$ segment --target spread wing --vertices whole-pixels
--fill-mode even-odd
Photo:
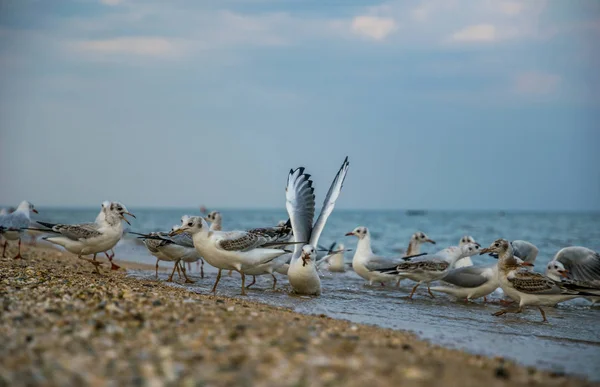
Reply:
[[[511,242],[511,245],[513,249],[513,254],[517,257],[528,263],[532,263],[533,264],[537,256],[539,251],[537,247],[531,243],[523,240],[516,240]]]
[[[488,266],[472,266],[459,268],[450,270],[446,276],[441,281],[460,287],[467,288],[473,288],[481,286],[493,278],[493,265]]]
[[[295,170],[290,170],[288,177],[286,189],[286,207],[292,227],[294,236],[296,241],[309,241],[311,235],[315,210],[315,198],[313,184],[309,174],[304,174],[304,168],[302,167]],[[294,250],[294,256],[299,256],[302,247],[299,243]]]
[[[52,231],[70,239],[77,241],[97,237],[102,235],[98,230],[98,226],[94,223],[88,223],[71,225],[61,224],[55,224],[38,221],[36,222],[48,228]]]
[[[600,254],[588,248],[577,246],[562,248],[556,255],[553,260],[561,262],[565,268],[569,273],[570,278],[580,281],[600,284]]]
[[[346,177],[349,165],[348,157],[346,157],[335,177],[327,193],[319,216],[313,228],[309,244],[317,247],[319,238],[324,228],[328,218],[333,211],[336,201],[340,195],[343,184]]]

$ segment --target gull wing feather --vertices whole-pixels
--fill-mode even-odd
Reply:
[[[29,217],[24,213],[20,211],[16,211],[6,215],[0,216],[0,227],[4,229],[11,230],[18,230],[29,227],[30,223]]]
[[[290,170],[288,177],[286,189],[286,207],[291,223],[295,241],[310,241],[315,210],[315,198],[313,184],[309,174],[304,174],[304,168],[300,167],[295,170]],[[294,256],[299,256],[302,247],[299,243],[294,250]]]
[[[346,177],[349,165],[348,157],[346,157],[336,175],[328,191],[318,218],[313,228],[309,243],[311,246],[317,246],[319,238],[325,226],[327,220],[334,208],[336,201],[340,195],[343,184]]]
[[[102,235],[98,230],[98,225],[94,223],[87,223],[70,225],[64,224],[55,224],[38,221],[36,222],[48,228],[52,231],[59,234],[72,240],[78,241],[92,238],[97,237]]]
[[[519,258],[528,263],[532,263],[533,264],[537,256],[539,251],[537,247],[531,243],[523,240],[516,240],[511,242],[511,245],[513,249],[513,255]]]
[[[490,280],[493,276],[493,267],[495,265],[479,266],[472,266],[459,268],[450,270],[446,276],[441,281],[460,287],[467,288],[473,288],[481,286]]]
[[[553,260],[562,263],[565,268],[569,273],[570,277],[575,280],[593,283],[600,285],[600,254],[590,249],[579,246],[573,246],[561,249],[555,256]]]

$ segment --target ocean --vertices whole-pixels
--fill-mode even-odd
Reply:
[[[501,308],[498,304],[484,304],[481,300],[471,303],[457,302],[442,294],[433,299],[427,295],[424,287],[419,290],[412,301],[407,299],[411,286],[406,280],[400,289],[390,286],[369,286],[351,270],[344,273],[330,273],[325,267],[322,271],[323,295],[316,298],[289,295],[289,284],[284,276],[278,275],[277,290],[271,290],[272,280],[270,276],[260,277],[247,296],[248,300],[286,307],[305,314],[324,314],[332,317],[394,329],[408,330],[433,343],[490,356],[501,356],[525,364],[600,380],[600,307],[591,308],[588,300],[576,299],[546,310],[550,323],[543,324],[537,308],[529,308],[523,314],[494,317],[490,315]],[[347,248],[355,249],[356,238],[343,235],[358,226],[368,226],[371,232],[374,252],[386,256],[397,256],[407,247],[410,236],[417,231],[424,231],[437,245],[423,244],[421,252],[433,252],[458,243],[462,235],[470,235],[485,248],[497,238],[528,240],[540,249],[534,269],[543,273],[546,264],[560,248],[579,244],[600,252],[600,213],[426,211],[411,214],[401,210],[336,210],[330,217],[319,244],[344,243]],[[178,223],[182,214],[199,215],[199,209],[139,209],[128,207],[137,217],[128,228],[135,232],[164,231]],[[224,230],[245,229],[272,225],[287,218],[285,209],[277,210],[221,210]],[[69,223],[94,221],[100,207],[84,209],[42,209],[35,219]],[[115,248],[117,259],[153,264],[155,260],[135,238],[127,235]],[[231,277],[224,276],[218,288],[218,295],[239,297],[240,276],[235,272]],[[207,278],[200,280],[195,267],[193,273],[197,283],[185,286],[192,292],[207,293],[212,286],[217,270],[206,267]],[[135,271],[130,275],[154,281],[154,271]],[[474,256],[473,264],[488,264],[496,261],[488,256]],[[490,297],[497,300],[503,296],[500,290]],[[353,252],[346,252],[345,260],[351,262]],[[161,279],[166,279],[166,273],[160,273]]]

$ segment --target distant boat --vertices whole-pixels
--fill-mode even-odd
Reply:
[[[426,215],[427,212],[424,210],[406,210],[406,215],[411,216],[421,216]]]

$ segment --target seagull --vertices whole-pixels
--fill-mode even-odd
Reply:
[[[517,310],[510,311],[505,309],[497,312],[492,315],[499,316],[508,313],[521,313],[525,306],[537,306],[543,318],[543,322],[547,322],[546,316],[542,306],[552,306],[564,301],[578,297],[589,295],[594,295],[576,289],[569,283],[564,283],[555,281],[545,275],[522,269],[519,263],[515,258],[512,247],[510,242],[504,239],[498,239],[487,248],[481,250],[480,254],[490,253],[494,253],[498,254],[498,277],[500,285],[505,294],[515,301],[519,302],[519,306]]]
[[[547,265],[546,270],[546,275],[556,280],[561,280],[561,277],[575,280],[588,282],[600,286],[600,254],[590,249],[579,246],[573,246],[561,249]]]
[[[547,265],[545,275],[556,281],[561,281],[565,280],[574,282],[579,285],[588,288],[600,289],[600,254],[590,249],[579,246],[574,246],[561,249]],[[600,297],[588,297],[594,303],[600,302]]]
[[[473,266],[473,263],[470,257],[465,257],[457,262],[455,266],[457,268],[465,267],[469,266]],[[468,243],[476,243],[475,239],[471,236],[466,235],[460,238],[458,246],[460,247]]]
[[[160,237],[168,237],[168,233],[158,232],[154,232],[146,234],[131,232],[133,234],[139,235],[139,236],[150,253],[157,258],[155,269],[155,275],[158,279],[158,265],[159,261],[174,262],[173,270],[167,280],[167,282],[171,282],[176,269],[179,274],[179,263],[185,258],[191,256],[198,257],[197,253],[194,248],[191,252],[190,249],[180,245],[169,239]],[[183,264],[183,273],[186,283],[195,283],[188,278]],[[177,236],[183,236],[186,234],[180,234]]]
[[[211,211],[205,218],[209,223],[210,221],[210,230],[213,231],[222,231],[222,216],[220,212],[216,211]]]
[[[369,282],[369,285],[373,285],[373,283],[378,282],[383,286],[387,282],[398,280],[398,275],[383,273],[377,269],[386,269],[403,262],[403,258],[387,258],[375,255],[372,250],[371,245],[371,235],[369,229],[363,226],[359,226],[352,231],[345,234],[347,236],[356,236],[358,239],[357,245],[352,262],[352,268],[358,275]]]
[[[411,236],[408,247],[405,253],[405,256],[412,256],[420,254],[420,246],[424,243],[430,243],[435,245],[437,243],[428,237],[425,233],[421,232],[416,232]]]
[[[38,213],[33,204],[32,204],[27,201],[22,201],[15,211],[5,214],[0,216],[0,234],[4,237],[5,241],[3,245],[3,250],[2,257],[5,257],[5,253],[8,242],[8,240],[18,240],[18,254],[12,259],[22,259],[21,252],[21,238],[24,230],[30,226],[30,212]]]
[[[346,264],[344,258],[345,247],[343,244],[339,244],[335,250],[336,242],[332,242],[334,243],[328,248],[327,255],[318,261],[317,267],[326,262],[328,263],[328,270],[332,272],[346,272]]]
[[[106,219],[106,212],[107,208],[109,208],[111,203],[108,201],[104,201],[101,206],[101,210],[96,218],[95,223],[99,225],[107,226]],[[114,251],[111,247],[110,251],[110,255],[106,250],[104,253],[108,259],[111,265],[111,270],[117,270],[121,267],[117,265],[112,261],[115,255]],[[96,254],[94,254],[93,261],[96,258]]]
[[[317,270],[317,250],[319,238],[341,192],[349,166],[348,157],[346,157],[336,175],[326,195],[321,211],[317,220],[313,223],[315,212],[315,198],[313,184],[309,174],[304,173],[305,168],[301,167],[290,171],[287,181],[286,192],[286,207],[292,226],[295,241],[305,243],[296,245],[290,263],[288,271],[288,278],[294,293],[302,295],[310,295],[317,296],[321,294],[321,282]]]
[[[430,288],[430,290],[449,294],[461,299],[465,299],[468,301],[483,297],[485,302],[487,301],[486,296],[492,293],[500,286],[498,278],[498,265],[496,263],[488,265],[458,267],[458,263],[441,281],[449,286],[442,285]],[[519,241],[512,241],[512,245],[519,248],[522,259],[517,259],[521,267],[532,267],[538,252],[537,247],[526,241]],[[474,239],[472,237],[466,236],[460,239],[464,242]],[[466,258],[457,261],[459,263]]]
[[[261,228],[244,231],[211,231],[208,224],[204,218],[195,216],[187,218],[178,229],[170,233],[170,237],[185,232],[190,234],[197,252],[211,265],[219,269],[218,274],[211,292],[215,293],[223,270],[234,270],[240,272],[242,279],[241,294],[246,296],[245,287],[245,271],[270,261],[289,252],[281,248],[277,248],[273,246],[280,246],[288,235],[279,228]]]
[[[434,254],[426,254],[414,257],[407,257],[403,258],[405,261],[391,268],[377,270],[381,272],[390,275],[395,275],[410,279],[418,283],[413,288],[409,298],[411,300],[417,288],[423,283],[427,284],[429,294],[433,299],[429,284],[434,281],[443,279],[454,266],[458,260],[479,253],[480,246],[475,243],[469,243],[460,247],[456,246],[452,246],[442,250]]]
[[[59,235],[44,237],[43,239],[63,247],[70,252],[78,255],[78,258],[82,259],[94,264],[96,272],[100,273],[98,269],[99,262],[83,258],[83,255],[95,254],[107,251],[113,248],[121,238],[123,234],[122,220],[130,224],[125,215],[136,217],[130,213],[124,205],[118,202],[109,202],[103,210],[105,213],[105,217],[104,221],[99,223],[70,224],[55,224],[46,222],[36,221],[41,225],[49,229],[36,229],[42,231],[55,233]]]
[[[191,235],[188,233],[182,233],[174,236],[171,239],[173,242],[187,250],[187,253],[183,255],[182,261],[187,262],[189,266],[189,264],[195,262],[200,265],[201,278],[204,278],[204,260],[200,256],[195,249]],[[171,229],[171,233],[178,229],[181,225],[175,225]],[[188,215],[184,215],[181,219],[182,223],[186,221],[189,217]]]
[[[416,232],[411,236],[408,247],[403,257],[415,256],[420,254],[420,248],[421,244],[426,243],[436,244],[436,242],[428,237],[425,233],[421,232]],[[398,277],[396,285],[399,288],[402,278]]]

